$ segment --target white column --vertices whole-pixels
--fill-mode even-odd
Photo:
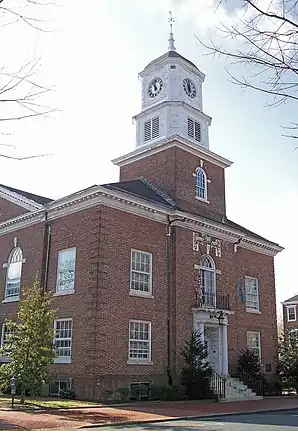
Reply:
[[[218,374],[222,375],[223,371],[223,346],[222,325],[219,325],[218,328],[218,371],[217,369]]]
[[[227,331],[228,325],[224,324],[223,326],[222,324],[222,359],[223,357],[222,366],[222,374],[226,376],[228,375],[228,335]]]
[[[198,322],[198,334],[200,334],[200,338],[203,343],[204,343],[204,322]]]

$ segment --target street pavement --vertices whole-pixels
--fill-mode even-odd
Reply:
[[[98,428],[92,428],[93,431],[179,431],[192,431],[196,430],[201,431],[294,431],[298,430],[298,410],[290,410],[290,411],[250,414],[244,415],[220,416],[209,418],[171,421],[159,423],[149,423],[137,425],[120,425],[116,427],[112,427],[106,426]],[[87,428],[81,428],[81,431],[87,431]]]

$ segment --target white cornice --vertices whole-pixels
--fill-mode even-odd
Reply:
[[[1,223],[0,224],[0,236],[4,235],[8,233],[16,231],[22,229],[27,228],[33,225],[41,222],[45,220],[45,211],[43,210],[37,210],[39,211],[25,213],[25,214],[5,221]]]
[[[197,145],[186,139],[178,135],[174,135],[169,138],[161,140],[155,143],[149,143],[145,145],[139,147],[133,151],[127,154],[112,160],[112,163],[120,167],[128,164],[142,159],[165,150],[174,146],[179,148],[192,154],[203,159],[223,168],[231,166],[232,162],[213,152],[201,146]]]
[[[239,230],[214,221],[208,220],[194,214],[171,210],[171,208],[158,204],[150,203],[140,198],[129,196],[124,192],[116,191],[111,191],[101,186],[94,186],[94,187],[86,189],[60,199],[49,204],[46,209],[48,220],[52,220],[78,212],[95,206],[100,204],[162,223],[166,224],[169,216],[174,217],[184,218],[186,222],[174,222],[179,226],[184,228],[207,233],[221,239],[234,243],[241,240],[238,246],[244,248],[268,255],[273,256],[284,249],[280,246],[269,241],[259,240],[251,236],[245,234]],[[30,212],[18,217],[11,219],[0,224],[0,235],[28,227],[45,220],[45,210],[40,210],[35,212]]]
[[[298,304],[298,300],[294,301],[287,301],[281,302],[281,304],[287,306],[296,305]]]
[[[217,238],[230,242],[235,243],[239,241],[238,247],[243,248],[270,256],[275,256],[279,252],[281,252],[284,248],[270,241],[261,240],[257,239],[238,230],[217,222],[205,219],[202,217],[191,214],[188,214],[177,210],[174,215],[185,219],[185,222],[175,222],[178,226],[187,228],[196,231],[195,230],[213,235]]]
[[[183,101],[170,101],[166,100],[159,103],[154,104],[143,110],[138,114],[137,114],[131,118],[133,118],[133,120],[137,120],[142,117],[156,111],[157,106],[160,110],[161,109],[168,106],[175,106],[186,107],[194,114],[199,116],[206,121],[209,126],[211,125],[212,118],[200,110],[195,108],[189,104]]]
[[[0,198],[2,198],[29,211],[34,211],[42,208],[44,207],[40,204],[39,204],[32,200],[26,198],[22,195],[15,192],[9,190],[4,187],[0,187]]]

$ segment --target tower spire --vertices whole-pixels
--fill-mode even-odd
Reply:
[[[169,16],[168,21],[170,24],[170,32],[168,41],[169,41],[168,51],[174,51],[176,50],[175,45],[175,41],[173,35],[173,23],[175,22],[175,18],[173,18],[172,13],[172,11],[169,11]]]

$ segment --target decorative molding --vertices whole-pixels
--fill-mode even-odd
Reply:
[[[143,183],[149,187],[156,193],[169,203],[170,205],[175,206],[176,204],[174,200],[165,192],[160,189],[156,186],[150,181],[147,178],[143,177],[142,177],[137,178],[143,182]]]
[[[39,204],[32,200],[26,198],[22,195],[15,192],[13,192],[9,190],[4,187],[0,187],[0,198],[2,198],[29,211],[35,211],[35,210],[43,208],[43,205]]]
[[[155,143],[150,143],[141,146],[129,153],[113,160],[112,159],[112,163],[120,167],[128,164],[142,159],[148,156],[148,155],[152,155],[165,150],[174,146],[186,151],[205,160],[223,168],[231,166],[233,162],[230,161],[214,153],[207,149],[202,146],[195,144],[190,140],[185,139],[179,135],[174,135],[169,138],[160,140]]]
[[[204,233],[197,232],[193,232],[193,250],[195,251],[199,251],[200,244],[201,245],[206,245],[206,252],[209,256],[211,250],[214,249],[216,258],[217,257],[221,257],[221,242],[218,238],[213,238]]]

